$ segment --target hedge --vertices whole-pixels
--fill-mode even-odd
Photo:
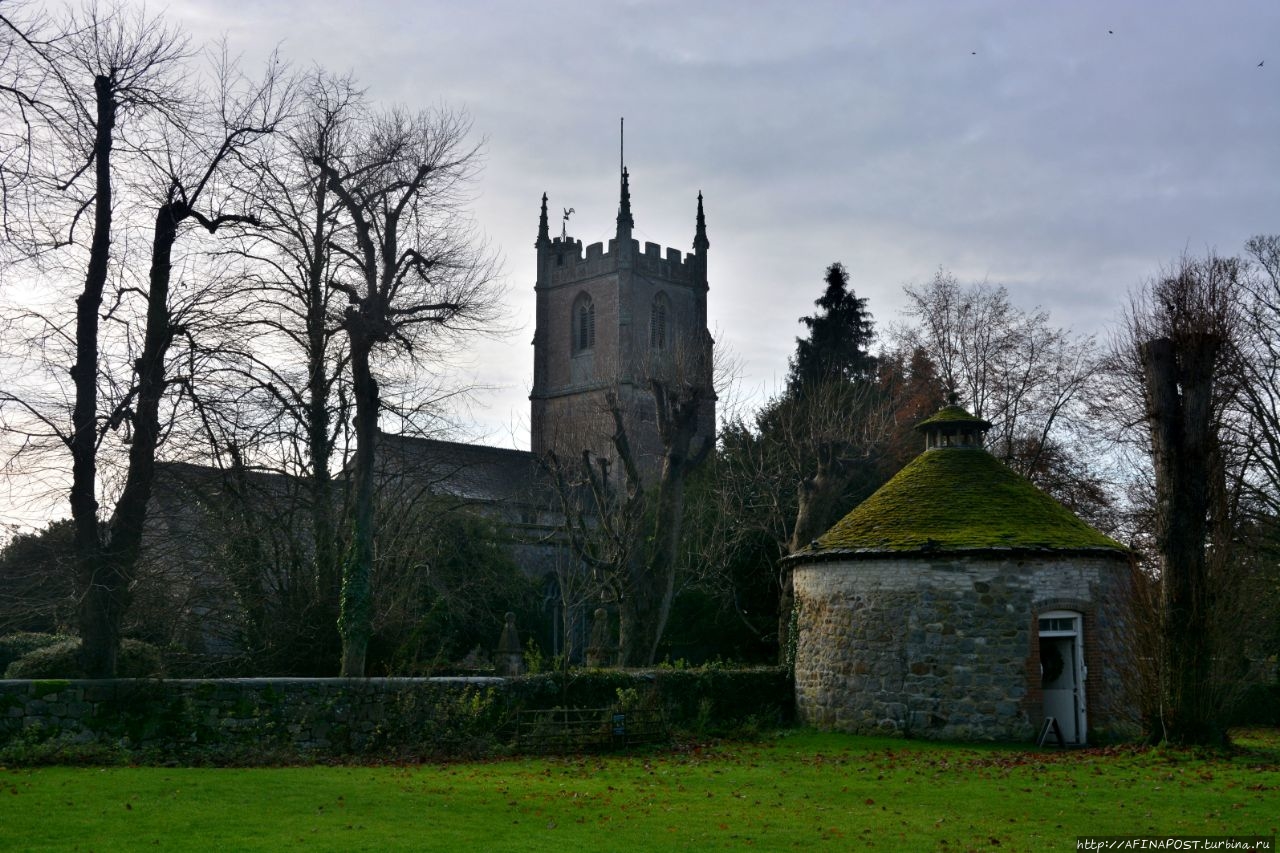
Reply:
[[[78,638],[61,638],[53,642],[40,645],[15,660],[4,669],[4,678],[11,679],[77,678],[83,675],[79,661],[81,642]],[[145,678],[162,677],[165,673],[161,654],[155,646],[139,640],[125,638],[121,643],[117,666],[119,676],[123,678]],[[26,635],[45,638],[52,635]]]
[[[67,635],[29,632],[19,632],[0,637],[0,674],[5,673],[9,666],[20,658],[39,650],[74,638]]]

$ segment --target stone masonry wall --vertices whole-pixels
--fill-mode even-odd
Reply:
[[[0,748],[25,743],[93,744],[175,760],[234,760],[270,762],[273,754],[326,756],[459,754],[478,746],[511,740],[520,711],[556,708],[607,708],[617,703],[620,690],[636,694],[642,707],[659,708],[668,722],[678,724],[699,719],[710,709],[715,720],[725,722],[756,716],[762,724],[789,719],[793,703],[789,674],[782,667],[735,670],[586,671],[565,676],[551,673],[512,678],[385,678],[347,679],[261,678],[192,680],[0,680]]]
[[[125,749],[173,749],[200,745],[278,747],[323,753],[350,753],[378,747],[407,725],[428,732],[434,727],[459,728],[453,716],[467,713],[468,704],[476,705],[485,691],[503,685],[502,678],[453,678],[289,679],[248,678],[208,680],[0,680],[0,743],[21,733],[38,738],[54,733],[81,743],[106,740]]]
[[[795,570],[796,597],[800,608],[796,671],[797,714],[801,721],[823,728],[865,733],[896,733],[940,739],[1031,739],[1041,719],[1037,613],[1064,607],[1082,612],[1087,674],[1085,688],[1090,736],[1121,729],[1127,722],[1129,702],[1123,696],[1127,560],[1117,557],[956,557],[847,560],[800,565]]]

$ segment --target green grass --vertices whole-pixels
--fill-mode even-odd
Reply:
[[[1280,731],[1246,732],[1232,755],[1124,748],[1060,753],[795,732],[758,744],[731,744],[622,757],[526,759],[420,766],[325,766],[264,769],[80,768],[0,769],[0,848],[7,850],[395,850],[532,851],[760,849],[765,850],[1071,850],[1076,834],[1276,834],[1280,811]]]

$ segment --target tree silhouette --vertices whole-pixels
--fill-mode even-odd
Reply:
[[[792,394],[799,393],[804,386],[828,380],[854,381],[868,379],[874,375],[875,359],[868,351],[874,337],[874,325],[864,298],[857,297],[849,287],[849,274],[841,262],[834,262],[826,269],[824,293],[814,303],[822,312],[799,319],[809,330],[809,338],[798,338],[795,356],[790,362],[788,389]]]

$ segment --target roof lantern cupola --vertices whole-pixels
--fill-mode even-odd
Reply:
[[[918,424],[913,428],[925,435],[925,451],[947,448],[961,448],[982,449],[984,433],[993,425],[989,422],[971,414],[958,403],[953,394],[951,403]]]

